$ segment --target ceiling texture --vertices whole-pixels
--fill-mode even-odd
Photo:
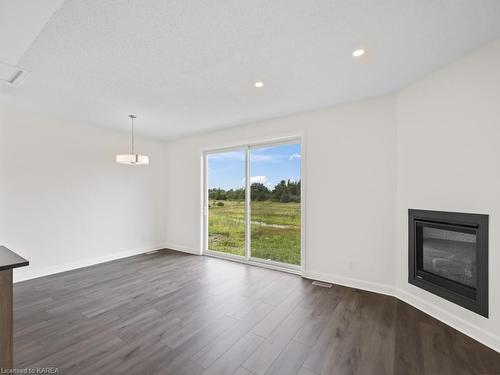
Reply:
[[[29,44],[14,63],[32,73],[19,87],[0,86],[0,101],[21,108],[91,124],[125,130],[129,129],[128,113],[137,113],[137,132],[147,136],[167,140],[207,131],[291,114],[392,92],[486,43],[500,37],[500,0],[240,0],[127,0],[66,0],[58,7]],[[367,55],[354,60],[351,51],[364,47]],[[257,89],[253,84],[260,79],[265,87]],[[25,17],[31,11],[27,9],[14,17]],[[12,32],[10,42],[16,44],[16,33]]]

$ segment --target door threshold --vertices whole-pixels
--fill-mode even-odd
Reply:
[[[221,254],[217,252],[213,251],[205,251],[202,256],[207,256],[216,258],[245,264],[274,270],[298,275],[302,276],[303,274],[302,270],[300,266],[294,266],[288,267],[277,264],[272,264],[265,261],[256,261],[252,259],[248,260],[242,257],[235,255]]]

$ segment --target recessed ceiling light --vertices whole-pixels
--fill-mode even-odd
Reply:
[[[254,87],[258,88],[262,88],[264,85],[265,84],[261,81],[258,81],[254,83]]]
[[[353,50],[352,56],[356,58],[363,56],[365,54],[365,50],[363,49],[358,49],[354,51]]]

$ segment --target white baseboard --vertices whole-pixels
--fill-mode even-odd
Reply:
[[[394,296],[402,301],[407,303],[424,312],[447,325],[483,344],[500,353],[500,337],[497,336],[453,314],[432,304],[421,298],[398,288],[395,292]]]
[[[103,256],[80,260],[55,266],[39,269],[31,269],[32,265],[25,269],[14,270],[14,283],[59,273],[73,270],[90,266],[115,260],[141,254],[155,250],[159,250],[167,247],[163,244],[161,245],[151,246],[129,250],[121,252],[113,253]]]
[[[197,249],[185,246],[172,244],[167,244],[166,243],[165,248],[173,250],[187,253],[197,255],[201,255],[201,253],[199,249]]]
[[[306,278],[340,285],[368,291],[383,294],[385,295],[394,296],[394,287],[390,285],[386,284],[379,283],[366,281],[363,280],[345,277],[322,273],[305,271],[303,275]]]

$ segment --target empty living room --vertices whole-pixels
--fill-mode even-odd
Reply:
[[[0,374],[177,375],[500,375],[500,0],[181,0],[0,0]]]

